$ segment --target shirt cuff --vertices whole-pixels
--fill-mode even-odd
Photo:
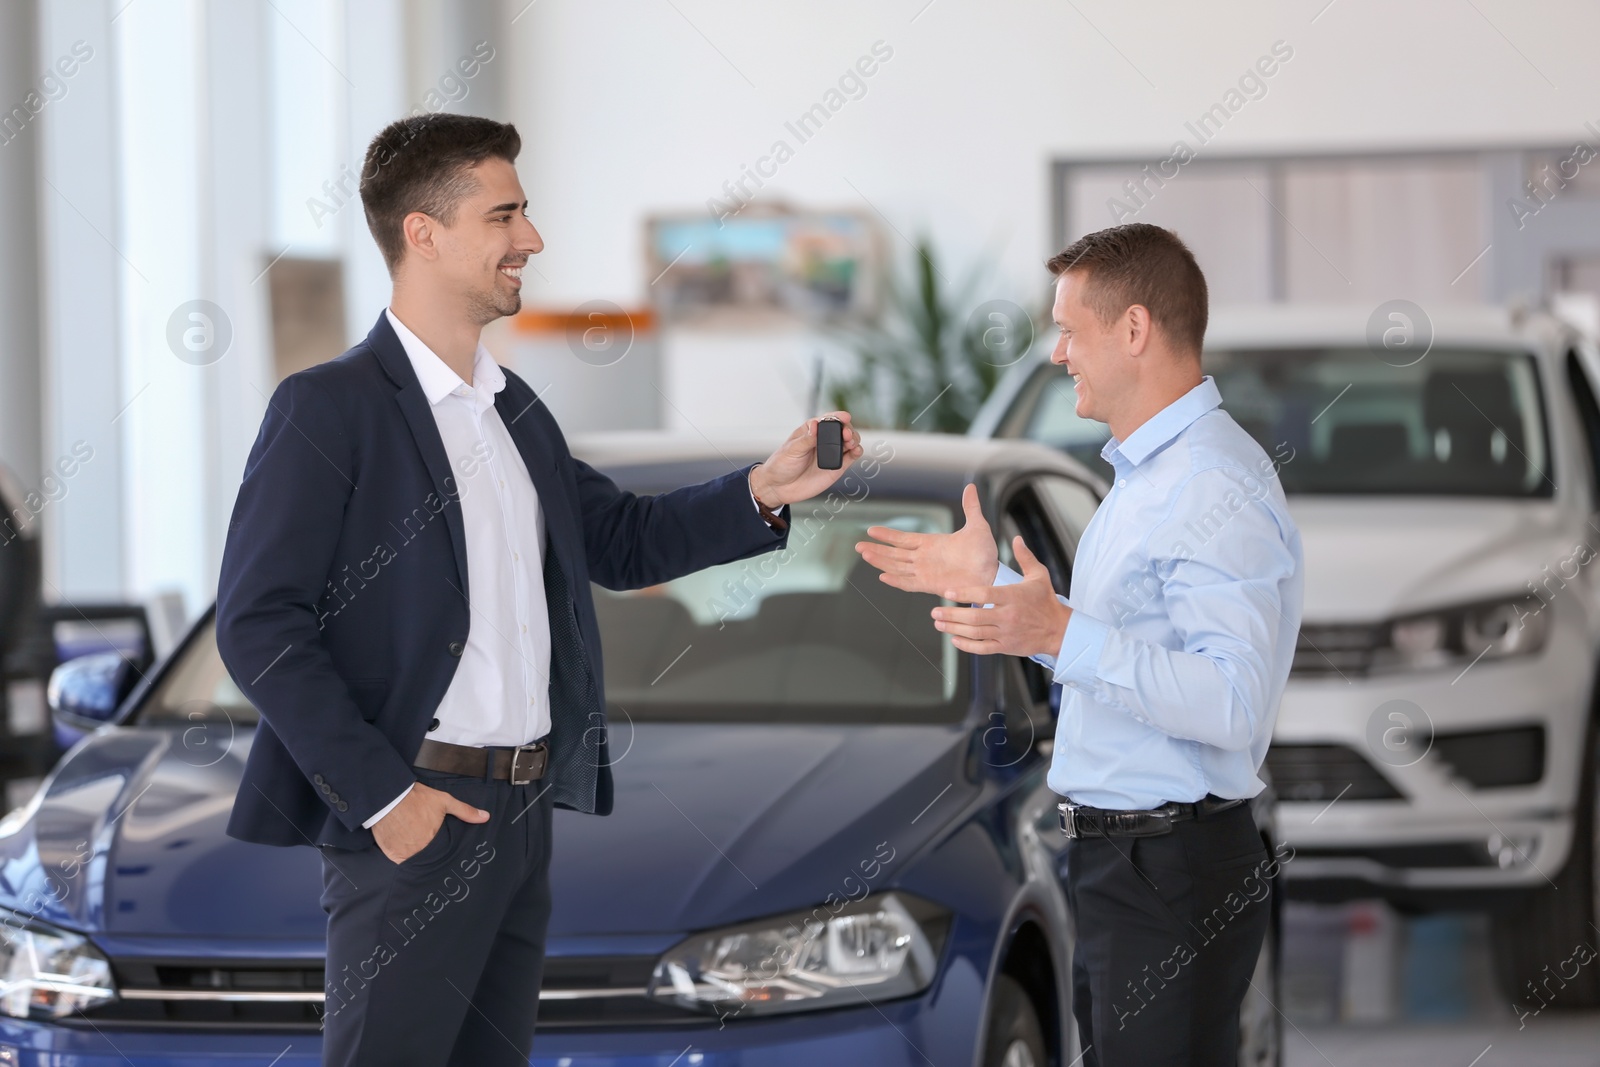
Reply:
[[[406,788],[400,795],[362,824],[363,828],[370,829],[398,805],[411,791],[415,784]]]
[[[1104,645],[1110,630],[1108,625],[1075,609],[1068,621],[1060,649],[1056,657],[1054,672],[1055,681],[1070,687],[1092,687],[1097,680],[1099,663]]]
[[[1020,583],[1024,578],[1018,573],[1002,563],[997,566],[996,576],[991,584],[997,587]],[[1062,605],[1071,606],[1067,597],[1059,593],[1055,593],[1058,600]]]
[[[992,584],[997,587],[1018,584],[1024,580],[1018,572],[1001,563],[997,567],[996,573]],[[1056,660],[1055,656],[1048,654],[1036,654],[1028,658],[1049,669],[1054,675]],[[1064,605],[1070,606],[1066,598],[1058,593],[1056,598]],[[983,605],[988,608],[993,605]]]
[[[753,470],[753,466],[746,471],[747,485],[752,505],[769,529],[777,533],[783,533],[787,528],[787,522],[780,517],[781,508],[776,512],[763,509],[759,501],[755,498],[749,478],[749,471]]]

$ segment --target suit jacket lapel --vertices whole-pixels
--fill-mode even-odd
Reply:
[[[395,397],[419,449],[436,491],[444,502],[443,512],[449,531],[457,568],[457,590],[464,598],[468,597],[467,557],[463,519],[455,481],[434,416],[404,349],[389,323],[386,314],[380,313],[377,323],[369,334],[368,341],[386,374],[400,387]]]

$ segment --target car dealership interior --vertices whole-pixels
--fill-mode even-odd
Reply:
[[[549,815],[549,932],[521,998],[538,1016],[527,1061],[539,1067],[828,1064],[1038,1067],[1121,1062],[1104,1026],[1173,1025],[1184,964],[1125,988],[1091,1033],[1077,960],[1098,940],[1065,887],[1080,838],[1053,773],[1084,740],[1084,684],[1046,654],[980,654],[929,616],[974,598],[895,584],[860,542],[955,536],[980,512],[999,563],[1075,602],[1091,583],[1116,492],[1140,489],[1070,352],[1060,313],[1075,266],[1045,263],[1108,227],[1161,226],[1188,246],[1210,296],[1199,365],[1260,470],[1249,497],[1184,527],[1196,553],[1223,552],[1261,499],[1281,500],[1296,532],[1303,595],[1272,608],[1292,644],[1237,756],[1257,765],[1241,801],[1270,860],[1239,891],[1266,916],[1226,1024],[1240,1065],[1304,1067],[1600,1065],[1600,581],[1600,218],[1600,7],[1575,0],[1231,0],[1219,5],[1101,0],[833,0],[783,5],[685,0],[3,0],[0,4],[0,883],[0,1065],[340,1063],[332,1022],[426,932],[485,906],[498,872],[458,874],[378,955],[336,971],[326,933],[340,890],[329,865],[389,813],[295,745],[273,678],[323,678],[294,719],[375,739],[395,715],[451,722],[418,670],[469,671],[486,633],[520,656],[552,707],[528,808]],[[419,340],[380,229],[388,155],[373,140],[399,119],[426,136],[454,115],[515,126],[505,227],[517,252],[487,270],[504,301],[475,318],[461,367],[499,365],[509,454],[474,452],[486,472],[537,486],[539,541],[505,517],[511,560],[575,606],[529,635],[521,600],[481,612],[464,554],[481,551],[468,484],[479,466],[447,458],[426,412],[471,381],[418,379]],[[757,491],[795,427],[846,411],[844,474],[774,515]],[[658,561],[616,530],[678,528],[678,513],[634,500],[734,476],[752,500]],[[453,197],[485,186],[469,177],[398,213],[403,256],[461,255]],[[565,742],[583,753],[603,817],[536,787]],[[416,404],[382,407],[402,436],[370,441],[371,417],[337,383],[382,380],[373,354]],[[1204,660],[1227,626],[1204,612],[1165,649]],[[1109,629],[1179,596],[1159,565]],[[302,624],[272,657],[265,622],[271,600]],[[549,720],[570,691],[598,702],[574,732]],[[257,785],[270,758],[305,772],[294,794]],[[448,613],[412,593],[429,574],[455,588]],[[315,579],[295,590],[258,537]],[[364,671],[334,670],[362,641],[379,650]],[[283,830],[243,839],[245,807]],[[372,500],[408,500],[366,534]],[[377,626],[432,641],[424,656]],[[333,763],[378,763],[352,743]]]

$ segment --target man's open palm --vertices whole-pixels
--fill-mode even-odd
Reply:
[[[992,531],[981,511],[976,485],[969,483],[964,490],[962,499],[965,521],[961,529],[953,534],[916,533],[880,526],[869,527],[866,534],[876,540],[858,542],[855,547],[867,562],[881,571],[880,580],[901,590],[942,595],[946,589],[993,584],[998,565],[998,554]]]

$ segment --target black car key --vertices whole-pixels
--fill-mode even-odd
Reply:
[[[829,417],[818,421],[817,428],[816,461],[819,469],[836,470],[841,469],[843,457],[843,423],[835,418]]]

